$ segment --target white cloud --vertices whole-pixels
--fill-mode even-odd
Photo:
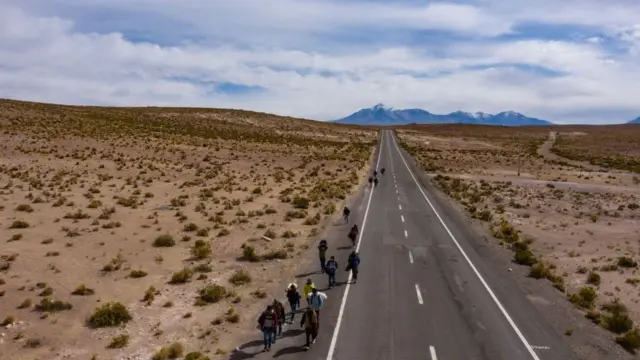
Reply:
[[[0,5],[0,96],[53,102],[95,104],[235,107],[322,119],[342,117],[360,108],[383,102],[397,107],[420,107],[435,112],[447,112],[457,110],[494,112],[511,109],[533,116],[567,121],[624,120],[603,118],[610,108],[634,118],[640,111],[635,95],[640,89],[640,63],[634,60],[634,53],[609,53],[601,41],[549,41],[532,39],[492,40],[454,39],[445,44],[426,42],[408,45],[398,41],[386,46],[352,46],[347,41],[339,52],[322,48],[323,34],[435,29],[469,35],[493,36],[509,32],[515,23],[504,19],[520,19],[523,12],[498,6],[494,16],[485,8],[470,5],[438,3],[421,7],[394,4],[276,0],[268,3],[256,0],[218,1],[190,0],[178,2],[166,0],[92,0],[92,6],[104,6],[123,11],[142,11],[146,7],[191,23],[206,37],[230,39],[220,45],[207,42],[170,46],[130,42],[119,32],[81,33],[73,21],[86,9],[80,0],[23,1],[12,7]],[[638,43],[637,30],[632,25],[603,20],[599,25],[632,48]],[[260,87],[267,90],[233,95],[214,91],[212,83],[227,82]],[[545,68],[565,74],[558,78],[522,70],[521,65]],[[246,44],[256,44],[252,36],[259,33],[258,39],[272,39],[261,46],[238,46],[233,38]],[[56,7],[81,6],[63,16],[55,17]],[[539,21],[558,22],[557,16],[542,16]],[[567,20],[580,23],[582,17],[564,14]],[[309,39],[305,46],[296,46],[303,39]],[[581,12],[597,10],[586,5]],[[243,26],[231,27],[237,19]],[[284,40],[295,39],[289,47]],[[31,6],[43,4],[39,11]]]

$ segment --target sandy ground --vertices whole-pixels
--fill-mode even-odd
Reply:
[[[0,253],[0,320],[4,323],[0,335],[0,352],[5,359],[149,359],[162,347],[178,342],[184,355],[195,350],[214,358],[231,350],[255,316],[273,296],[268,292],[274,283],[294,275],[298,261],[325,224],[340,213],[342,202],[365,177],[363,171],[371,156],[376,132],[246,112],[145,109],[125,110],[63,107],[0,101],[0,226],[4,238]],[[92,313],[110,301],[124,305],[132,319],[117,326],[94,328],[87,325]],[[211,289],[216,284],[227,292],[197,303],[201,289]],[[119,335],[121,348],[107,348]],[[72,294],[82,285],[89,289],[83,294]],[[48,300],[59,301],[52,308]],[[179,126],[174,133],[166,129]],[[255,261],[247,260],[254,253]]]
[[[468,215],[486,224],[487,231],[499,242],[514,251],[514,261],[533,267],[529,276],[548,279],[595,322],[616,334],[624,334],[633,328],[633,322],[640,321],[639,289],[640,279],[637,262],[640,258],[640,190],[637,175],[620,170],[602,171],[601,167],[561,158],[548,152],[555,140],[553,136],[544,141],[537,140],[540,147],[526,151],[489,137],[459,138],[451,140],[443,136],[435,136],[426,130],[424,135],[415,131],[399,131],[400,138],[426,170],[438,187],[455,200]],[[589,286],[593,288],[595,297],[590,298]]]

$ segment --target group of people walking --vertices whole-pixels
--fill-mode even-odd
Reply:
[[[290,307],[291,315],[287,321],[286,311],[283,304],[276,299],[263,311],[258,320],[258,327],[262,330],[264,341],[264,347],[263,352],[268,352],[276,342],[276,337],[282,336],[282,329],[284,324],[293,324],[297,313],[301,306],[301,300],[303,295],[308,305],[302,314],[300,325],[305,331],[306,336],[305,349],[308,350],[315,341],[318,335],[320,320],[320,312],[324,305],[327,295],[317,289],[310,277],[303,287],[301,296],[296,284],[289,284],[285,292]],[[336,276],[339,265],[336,259],[332,254],[327,260],[328,245],[327,240],[322,239],[318,246],[318,251],[320,263],[320,273],[328,276],[328,290],[336,286]],[[357,282],[360,258],[356,250],[356,240],[359,233],[358,227],[355,223],[348,233],[348,237],[351,241],[353,249],[347,260],[345,271],[351,272],[353,285]],[[345,224],[349,224],[350,209],[345,206],[343,210],[343,216]],[[375,184],[378,185],[377,171],[374,171]],[[382,175],[385,169],[381,169]],[[372,183],[372,177],[368,181]]]

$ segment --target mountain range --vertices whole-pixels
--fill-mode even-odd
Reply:
[[[496,114],[491,114],[480,112],[473,113],[458,111],[443,115],[434,114],[422,109],[396,109],[387,107],[383,104],[378,104],[370,108],[360,110],[346,117],[332,121],[337,123],[359,125],[405,125],[414,123],[419,124],[443,124],[454,123],[488,125],[515,126],[534,126],[555,125],[552,122],[545,120],[529,117],[513,111],[507,111]],[[630,123],[640,123],[640,117],[629,122]]]

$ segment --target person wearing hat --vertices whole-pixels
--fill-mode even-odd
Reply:
[[[307,300],[308,305],[309,303],[309,296],[311,293],[314,288],[315,290],[315,284],[313,283],[311,278],[309,278],[303,288],[303,295]]]

